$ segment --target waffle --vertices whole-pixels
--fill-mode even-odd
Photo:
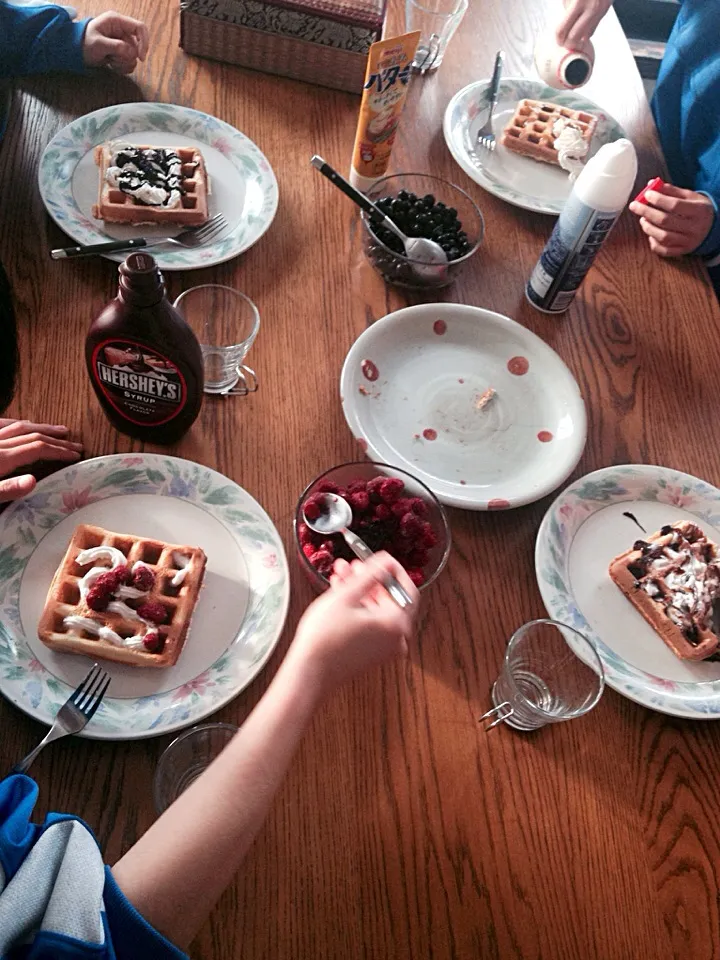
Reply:
[[[501,135],[500,142],[507,149],[530,158],[559,166],[558,152],[554,146],[556,138],[553,134],[553,126],[556,121],[562,118],[581,132],[584,139],[589,146],[598,122],[597,117],[590,113],[574,110],[551,103],[525,99],[518,103],[514,116]]]
[[[106,144],[95,147],[94,157],[99,170],[99,183],[98,200],[92,209],[93,217],[107,222],[138,224],[159,223],[171,226],[190,226],[204,223],[208,218],[208,198],[210,187],[204,159],[199,149],[192,147],[167,147],[161,148],[144,145],[136,147],[141,150],[156,149],[173,149],[181,160],[181,197],[174,206],[155,206],[144,203],[108,183],[106,177],[108,169],[112,165],[113,149],[117,149],[117,144]]]
[[[176,664],[182,650],[204,575],[206,557],[201,548],[168,544],[161,541],[112,532],[96,526],[80,525],[75,529],[66,552],[53,578],[38,628],[38,635],[41,641],[54,650],[110,660],[132,665],[162,668]],[[112,568],[111,559],[107,556],[92,560],[81,566],[75,561],[80,551],[96,546],[109,546],[120,550],[130,568],[139,561],[151,570],[155,578],[153,587],[141,598],[113,595],[127,604],[146,602],[160,602],[166,611],[166,622],[157,628],[109,609],[99,612],[90,608],[81,596],[80,581],[93,567]],[[92,620],[104,627],[108,627],[123,639],[134,637],[156,629],[164,643],[160,652],[151,653],[139,642],[133,647],[117,645],[87,629],[66,624],[65,617],[78,616]],[[173,557],[174,553],[189,559],[188,572],[178,588],[170,583],[182,566]]]
[[[664,527],[645,541],[637,541],[632,548],[614,559],[609,566],[610,576],[632,604],[672,651],[681,659],[704,660],[716,654],[720,641],[716,631],[720,625],[720,549],[693,523],[679,522]]]

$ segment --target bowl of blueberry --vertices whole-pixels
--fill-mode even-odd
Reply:
[[[405,256],[402,241],[386,228],[374,224],[368,214],[362,213],[364,252],[370,262],[388,283],[416,289],[440,288],[451,284],[478,250],[484,237],[484,219],[479,209],[467,193],[448,181],[429,175],[408,173],[389,176],[379,180],[366,194],[408,237],[424,237],[438,243],[448,256],[448,266],[440,270],[429,270],[425,264]]]
[[[300,562],[313,583],[319,589],[326,589],[336,558],[351,560],[355,558],[340,533],[327,538],[315,533],[304,523],[304,511],[311,520],[314,511],[320,509],[323,493],[334,493],[346,498],[354,514],[350,529],[357,533],[373,551],[386,550],[402,564],[417,587],[422,590],[434,581],[446,564],[451,546],[451,535],[445,510],[431,491],[420,481],[401,469],[369,461],[356,461],[333,467],[319,476],[308,485],[299,498],[294,519],[295,538]]]

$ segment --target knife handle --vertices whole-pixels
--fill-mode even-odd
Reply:
[[[491,104],[491,111],[493,110],[497,100],[504,58],[504,51],[498,51],[496,55],[494,67],[488,98]]]
[[[144,238],[136,238],[134,239],[118,240],[89,245],[54,249],[50,251],[50,257],[55,260],[60,259],[81,257],[113,252],[124,250],[129,250],[147,246],[147,240]]]

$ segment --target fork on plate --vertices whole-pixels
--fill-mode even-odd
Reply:
[[[504,52],[499,50],[496,55],[494,68],[490,86],[488,93],[489,108],[487,118],[483,126],[478,130],[476,138],[478,145],[492,152],[496,146],[496,139],[492,125],[493,114],[497,101],[504,58]]]
[[[109,675],[96,663],[59,711],[49,732],[33,750],[10,771],[11,774],[25,773],[43,748],[49,743],[65,736],[79,733],[93,717],[100,705],[111,681]]]
[[[122,240],[117,240],[88,245],[54,249],[49,252],[52,259],[74,258],[121,251],[167,244],[179,245],[188,248],[195,248],[206,244],[215,239],[228,227],[228,223],[222,213],[218,213],[201,225],[187,228],[180,233],[173,237],[151,238],[133,238]]]

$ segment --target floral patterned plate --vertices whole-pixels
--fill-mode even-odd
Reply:
[[[146,454],[105,456],[69,467],[38,483],[34,493],[11,505],[0,517],[0,692],[20,709],[49,725],[59,708],[89,668],[87,658],[53,652],[37,639],[36,629],[50,582],[75,527],[80,523],[98,524],[112,530],[200,546],[208,556],[205,578],[185,646],[176,665],[165,670],[143,670],[102,660],[112,677],[108,695],[85,733],[91,738],[123,740],[165,734],[201,720],[234,698],[261,671],[282,632],[289,600],[289,575],[282,541],[268,516],[253,498],[231,480],[204,466],[168,456]]]
[[[643,536],[632,517],[650,534],[666,524],[685,519],[695,522],[716,542],[720,536],[720,490],[702,480],[665,467],[645,465],[607,467],[577,480],[559,495],[544,517],[537,537],[535,559],[539,588],[549,615],[576,628],[596,644],[604,665],[607,683],[621,694],[652,709],[675,716],[704,719],[720,717],[720,662],[692,662],[677,659],[608,577],[609,562]]]
[[[74,241],[83,245],[105,241],[109,238],[160,237],[174,234],[180,231],[157,225],[134,226],[104,223],[93,218],[91,210],[98,194],[98,172],[93,155],[94,146],[118,138],[132,143],[165,146],[198,145],[206,161],[210,184],[209,211],[211,216],[222,212],[229,224],[227,231],[210,244],[195,248],[168,245],[153,247],[152,254],[163,270],[183,270],[211,266],[234,258],[252,246],[268,229],[275,215],[278,202],[278,189],[275,176],[266,158],[252,141],[230,125],[207,114],[178,105],[157,103],[127,103],[101,109],[81,117],[60,130],[45,149],[39,166],[39,184],[41,196],[50,216]],[[114,253],[107,257],[121,263],[128,253]]]
[[[536,80],[507,78],[501,81],[497,105],[493,115],[493,127],[498,141],[494,152],[489,152],[477,146],[477,132],[486,120],[486,95],[490,84],[489,80],[478,81],[465,87],[454,96],[446,109],[443,126],[446,143],[453,157],[468,176],[490,193],[515,205],[532,211],[556,215],[560,213],[572,187],[567,173],[553,165],[532,160],[506,150],[499,142],[499,135],[512,117],[518,101],[524,98],[549,101],[572,109],[590,111],[600,118],[590,149],[590,156],[602,145],[626,136],[619,124],[591,101],[574,91],[557,91]]]

